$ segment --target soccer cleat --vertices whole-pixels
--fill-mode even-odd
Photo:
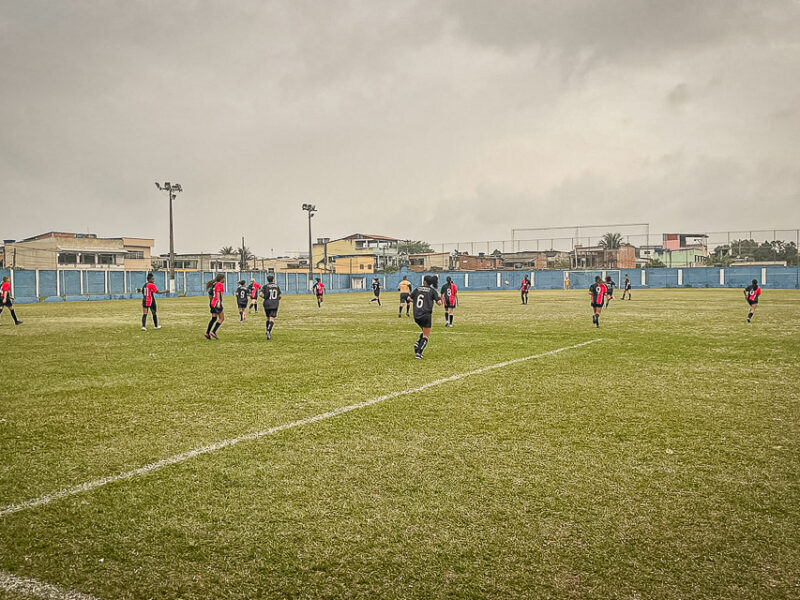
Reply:
[[[207,333],[204,333],[204,337],[207,339],[211,339],[210,333],[209,332],[205,332]]]
[[[146,331],[146,327],[142,326],[144,327],[141,327],[142,332],[143,331]]]
[[[218,340],[218,337],[215,332],[211,332],[210,335],[212,339]]]
[[[419,353],[416,353],[415,355],[415,359],[423,360],[423,355]]]
[[[157,326],[156,326],[153,328],[157,330],[162,328],[161,327],[160,325],[159,325]]]
[[[15,325],[19,325],[23,324],[23,321],[19,320],[17,320],[16,322],[15,320]]]

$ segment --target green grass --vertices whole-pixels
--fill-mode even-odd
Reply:
[[[443,328],[442,308],[437,309],[425,361],[415,361],[412,348],[419,331],[410,318],[397,319],[396,294],[386,294],[383,309],[367,302],[368,294],[329,295],[321,311],[310,297],[285,296],[271,343],[264,340],[262,313],[241,325],[232,310],[215,343],[201,337],[209,317],[204,298],[159,300],[163,330],[141,332],[136,301],[19,305],[20,328],[3,313],[0,329],[0,371],[4,390],[0,416],[0,504],[4,506],[108,475],[113,475],[202,445],[286,423],[474,369],[599,338],[598,343],[468,377],[206,455],[154,472],[0,518],[0,570],[105,598],[711,598],[800,598],[800,292],[767,290],[751,325],[740,290],[658,290],[635,292],[633,302],[614,302],[594,329],[586,292],[533,292],[527,307],[512,292],[463,292],[453,330]]]

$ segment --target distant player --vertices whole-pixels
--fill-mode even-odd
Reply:
[[[423,359],[423,353],[427,345],[432,323],[432,314],[434,304],[442,304],[436,289],[438,282],[436,276],[425,276],[423,280],[423,285],[415,289],[411,294],[411,298],[413,303],[414,319],[422,331],[419,338],[414,347],[416,359]]]
[[[241,279],[238,283],[238,287],[235,293],[238,311],[240,316],[240,322],[244,322],[246,318],[245,313],[247,309],[249,300],[253,291],[252,284],[246,287],[246,281]]]
[[[251,279],[251,283],[248,285],[247,289],[249,294],[250,302],[250,309],[257,313],[258,305],[258,300],[259,290],[261,286],[255,279]]]
[[[11,285],[8,276],[3,276],[2,280],[2,284],[0,284],[0,315],[5,308],[8,308],[16,326],[24,323],[18,319],[13,308],[13,299],[11,295]]]
[[[756,279],[753,279],[751,285],[746,287],[744,290],[745,297],[750,307],[746,322],[750,323],[758,304],[760,295],[762,291]]]
[[[205,335],[206,339],[218,339],[216,332],[224,321],[224,310],[223,305],[224,285],[223,281],[225,277],[223,274],[218,274],[215,278],[206,283],[206,287],[209,297],[209,304],[211,316]]]
[[[318,308],[321,308],[321,306],[325,292],[325,286],[323,282],[322,282],[320,278],[316,278],[316,281],[313,286],[313,290],[317,300]]]
[[[271,332],[274,326],[281,298],[281,292],[280,288],[274,281],[274,275],[268,275],[266,285],[261,288],[261,295],[263,299],[263,306],[266,317],[266,336],[267,340],[271,340]]]
[[[152,313],[152,318],[155,330],[162,328],[158,323],[156,298],[154,294],[167,293],[166,289],[160,292],[154,282],[154,275],[151,273],[147,275],[146,282],[142,289],[142,306],[143,310],[141,331],[146,331],[146,324],[148,311]]]
[[[406,310],[406,314],[408,317],[411,305],[410,292],[411,294],[411,283],[408,281],[407,276],[404,275],[397,288],[400,292],[400,304],[398,317],[401,318],[404,306]]]
[[[530,286],[530,281],[527,274],[525,275],[522,281],[520,289],[521,295],[522,304],[527,306],[528,302],[528,297]]]
[[[378,278],[374,278],[372,285],[372,289],[374,294],[374,298],[370,300],[370,303],[377,301],[379,307],[381,306],[380,295],[381,291],[381,287],[380,282]]]
[[[626,293],[629,301],[631,298],[631,284],[627,273],[625,276],[623,296],[622,295],[622,300],[625,300]]]
[[[595,282],[589,287],[589,291],[591,298],[591,305],[593,309],[593,322],[599,329],[599,319],[604,303],[605,297],[607,293],[607,289],[600,276],[595,276]]]
[[[446,282],[441,289],[441,294],[445,309],[445,327],[453,327],[453,312],[457,302],[457,287],[452,281],[451,276],[446,276]]]
[[[606,302],[605,306],[608,307],[610,301],[614,299],[614,291],[616,284],[610,276],[606,276],[605,283],[607,289],[606,298]]]

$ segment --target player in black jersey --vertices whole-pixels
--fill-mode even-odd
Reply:
[[[419,338],[414,347],[415,353],[415,358],[422,359],[424,350],[427,345],[432,323],[432,314],[434,304],[443,305],[436,288],[438,285],[438,277],[430,275],[423,278],[423,285],[415,289],[411,294],[415,321],[422,331]]]
[[[271,334],[277,314],[281,297],[281,292],[280,288],[274,281],[274,275],[267,275],[267,284],[261,288],[260,293],[264,300],[263,305],[267,319],[266,324],[266,336],[267,340],[271,340]]]
[[[606,276],[605,281],[606,288],[607,288],[605,305],[606,309],[609,305],[611,300],[614,300],[614,291],[616,284],[610,276]]]
[[[625,275],[624,288],[623,293],[622,300],[626,300],[625,299],[626,293],[629,301],[631,298],[631,285],[628,274]]]
[[[237,307],[240,315],[240,322],[245,321],[245,312],[247,308],[250,291],[246,285],[246,281],[241,279],[238,283],[238,287],[235,293],[237,303]]]
[[[371,302],[377,301],[379,307],[381,306],[381,302],[380,298],[381,288],[380,282],[378,278],[374,278],[372,285],[372,289],[375,297],[369,301]]]

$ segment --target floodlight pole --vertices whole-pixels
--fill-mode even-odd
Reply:
[[[182,188],[180,184],[174,184],[170,182],[166,182],[162,185],[157,182],[155,184],[160,191],[168,191],[169,199],[169,219],[170,241],[170,256],[169,260],[170,276],[170,280],[168,286],[170,292],[175,292],[175,266],[174,243],[173,216],[173,202],[177,192],[182,192]]]
[[[309,264],[309,282],[313,281],[313,267],[312,240],[311,219],[316,211],[315,205],[309,204],[303,204],[302,209],[308,212],[308,234]]]

